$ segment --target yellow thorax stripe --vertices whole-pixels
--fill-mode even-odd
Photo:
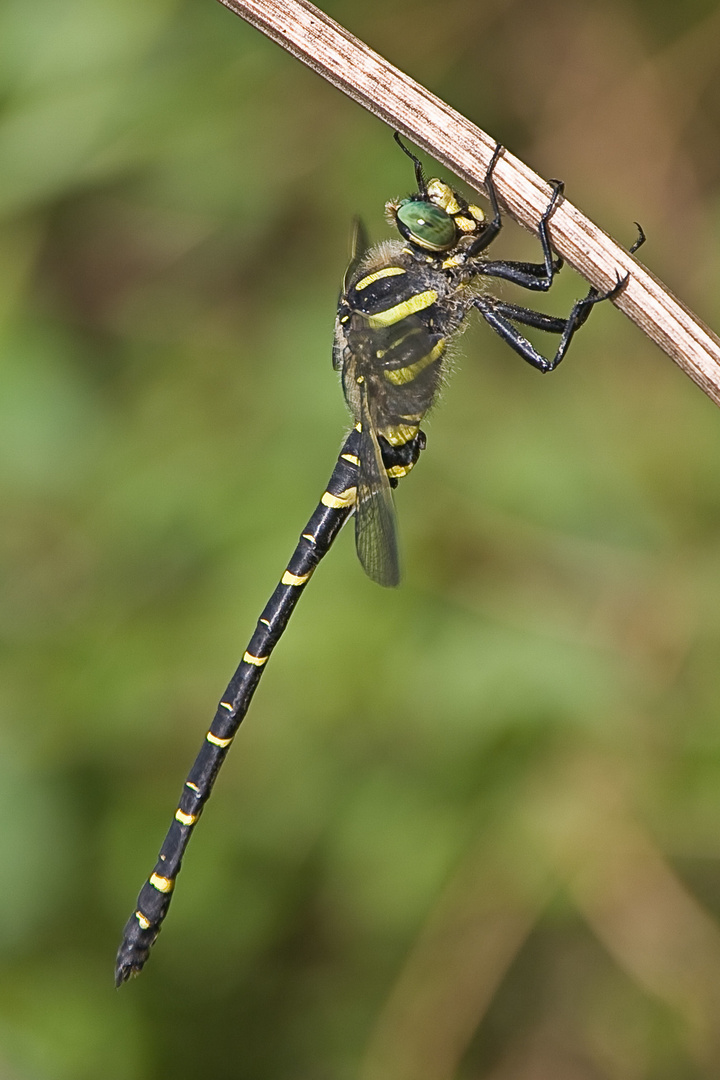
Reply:
[[[383,374],[385,379],[396,385],[403,385],[412,381],[426,368],[440,358],[443,354],[445,347],[445,342],[442,340],[434,346],[431,352],[414,363],[403,368],[392,370],[384,370]]]
[[[366,276],[356,283],[354,287],[356,291],[360,291],[368,287],[376,281],[384,278],[393,276],[404,275],[407,271],[403,268],[395,266],[391,266],[379,270]]]
[[[381,328],[390,326],[401,321],[408,316],[426,308],[433,304],[438,299],[438,294],[433,290],[428,290],[412,296],[406,300],[388,309],[369,316],[368,323],[371,328]]]

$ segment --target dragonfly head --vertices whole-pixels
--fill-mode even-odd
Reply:
[[[426,252],[435,253],[446,253],[457,246],[463,237],[475,235],[485,224],[483,209],[468,203],[446,183],[438,179],[426,181],[420,161],[404,145],[396,132],[395,137],[398,144],[414,163],[418,192],[404,199],[386,203],[386,212],[390,223],[395,225],[404,239]]]

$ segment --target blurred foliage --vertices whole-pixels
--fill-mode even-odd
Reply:
[[[385,235],[383,201],[412,187],[412,173],[384,126],[218,4],[193,0],[4,0],[0,8],[0,543],[3,572],[0,739],[5,814],[0,839],[0,1076],[5,1080],[127,1080],[195,1076],[220,1080],[693,1080],[720,1076],[720,417],[715,406],[609,305],[595,313],[560,372],[544,381],[480,325],[467,330],[454,377],[429,427],[429,450],[397,496],[406,562],[403,588],[386,593],[363,577],[348,529],[315,578],[273,660],[193,844],[165,930],[143,977],[116,994],[111,971],[121,929],[162,839],[183,778],[222,690],[331,468],[348,420],[330,363],[331,327],[352,214],[361,212],[376,236]],[[650,238],[642,256],[711,326],[720,324],[720,8],[707,0],[616,0],[600,5],[522,0],[397,0],[365,5],[333,0],[324,9],[548,176],[563,176],[572,200],[627,244],[639,219]],[[547,305],[564,313],[585,285],[566,270]],[[535,242],[509,225],[497,250],[533,258]]]

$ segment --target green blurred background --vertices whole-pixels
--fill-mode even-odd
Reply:
[[[0,547],[3,571],[0,731],[3,821],[0,831],[0,1080],[145,1080],[185,1076],[236,1080],[681,1080],[720,1075],[720,412],[610,304],[596,311],[559,373],[543,380],[480,324],[463,335],[457,371],[428,427],[428,452],[397,494],[406,576],[399,591],[382,591],[362,575],[348,528],[313,581],[270,666],[188,856],[169,919],[144,975],[116,993],[111,982],[115,949],[217,700],[330,472],[348,420],[330,360],[332,322],[353,213],[362,213],[375,237],[384,236],[383,201],[412,189],[412,170],[383,125],[212,0],[2,0],[0,7]],[[594,5],[561,0],[394,0],[365,4],[328,0],[323,9],[547,175],[564,177],[570,198],[626,245],[640,220],[650,238],[642,257],[709,325],[720,325],[720,7],[709,0],[621,0]],[[586,286],[568,269],[546,304],[564,313]],[[536,242],[511,225],[495,251],[535,258]]]

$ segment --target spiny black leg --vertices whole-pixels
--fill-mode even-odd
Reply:
[[[484,299],[496,315],[500,315],[514,323],[519,323],[545,332],[561,335],[566,330],[567,318],[549,315],[526,307],[499,300],[493,297],[485,297]]]
[[[560,256],[554,261],[549,235],[548,222],[564,190],[564,184],[557,180],[550,180],[553,190],[550,201],[540,220],[538,230],[543,253],[543,264],[517,262],[504,260],[479,264],[476,269],[477,273],[503,278],[528,289],[546,292],[551,286],[555,275],[563,267],[563,260]]]
[[[485,176],[484,183],[493,214],[493,219],[484,226],[480,234],[467,250],[466,257],[470,260],[474,258],[488,247],[495,239],[501,230],[503,223],[493,177],[495,167],[504,149],[502,145],[498,143],[495,148]]]
[[[638,231],[638,236],[636,240],[630,248],[628,252],[632,255],[635,254],[640,247],[646,242],[646,236],[641,225],[637,222],[634,223]]]
[[[497,235],[502,226],[502,219],[496,190],[494,182],[494,171],[497,163],[505,148],[499,142],[495,148],[486,172],[484,183],[493,214],[493,219],[488,225],[488,229],[494,229],[493,235]]]
[[[548,281],[547,270],[545,263],[529,263],[506,260],[481,262],[472,268],[473,273],[500,278],[532,291],[547,291],[552,280]],[[553,280],[555,274],[559,272],[564,264],[559,256],[552,264]]]
[[[629,275],[625,275],[608,293],[600,294],[592,287],[585,297],[576,302],[567,320],[556,320],[552,317],[510,305],[485,297],[476,297],[472,302],[496,333],[523,359],[542,373],[548,373],[554,370],[564,358],[574,334],[585,322],[595,304],[607,300],[612,300],[620,293],[627,283]],[[554,357],[549,359],[542,355],[532,344],[512,323],[510,319],[550,332],[560,332],[562,336]]]
[[[548,223],[564,190],[564,184],[557,180],[550,180],[553,190],[550,201],[540,220],[538,229],[543,255],[543,264],[509,261],[505,260],[481,263],[473,268],[476,273],[503,278],[528,289],[536,291],[547,291],[551,286],[555,275],[563,266],[562,258],[553,259],[552,247],[550,241]],[[488,197],[495,217],[468,250],[468,258],[472,259],[486,249],[495,238],[502,225],[497,197],[492,174],[502,148],[498,145],[491,161],[485,180]]]
[[[497,261],[484,261],[471,268],[474,274],[497,277],[532,291],[546,291],[549,287],[547,265],[543,263],[530,263],[505,260]],[[629,250],[629,254],[634,254],[645,242],[646,238],[641,226],[635,221],[638,232],[638,237]],[[553,277],[564,265],[562,258],[558,257],[552,264]],[[547,221],[541,227],[547,241]],[[547,218],[552,211],[552,203],[543,217]]]
[[[552,249],[549,234],[549,220],[554,211],[559,200],[564,192],[564,182],[552,179],[549,182],[553,189],[553,193],[550,202],[540,220],[538,230],[541,243],[546,271],[546,279],[545,290],[549,289],[552,283],[555,272],[562,268],[563,260],[559,256],[557,264],[553,262]]]

